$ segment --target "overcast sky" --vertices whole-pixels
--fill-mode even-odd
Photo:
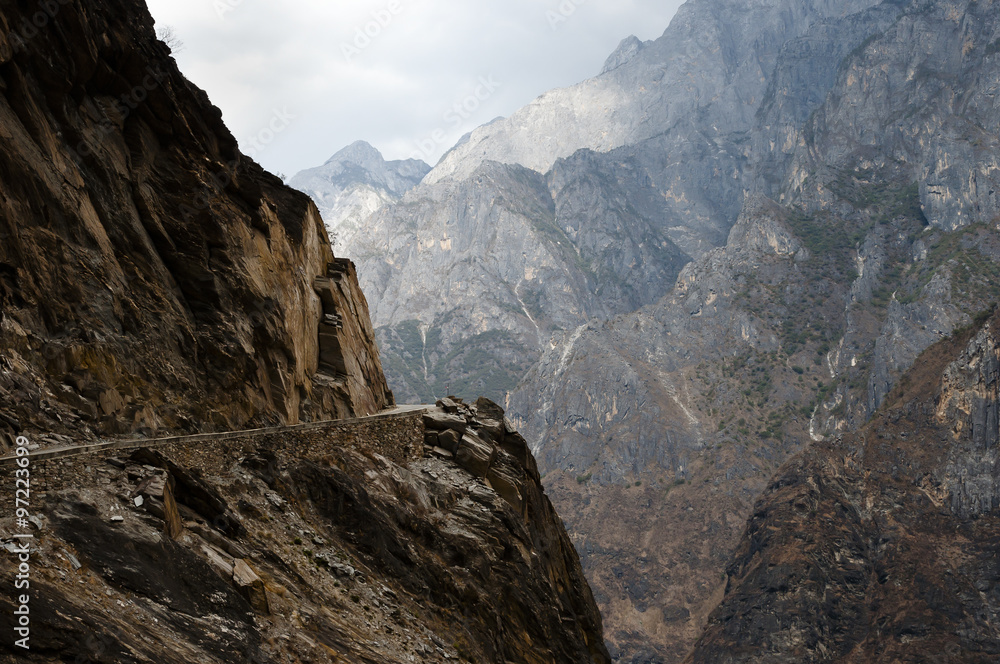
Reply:
[[[682,0],[349,0],[147,0],[158,27],[171,26],[183,45],[175,54],[182,72],[210,95],[244,150],[270,170],[290,177],[302,169],[320,165],[341,148],[358,139],[368,140],[390,160],[420,155],[432,165],[464,133],[496,117],[509,114],[551,88],[570,85],[597,74],[620,40],[632,33],[645,41],[661,36]],[[449,110],[463,105],[461,127]],[[446,139],[435,143],[430,136],[445,129]]]

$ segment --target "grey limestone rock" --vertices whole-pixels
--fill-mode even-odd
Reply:
[[[431,167],[419,160],[386,161],[378,150],[364,141],[357,141],[334,155],[321,166],[301,171],[289,180],[289,185],[309,195],[315,202],[324,220],[335,250],[345,246],[367,218],[381,207],[394,203],[420,182]]]

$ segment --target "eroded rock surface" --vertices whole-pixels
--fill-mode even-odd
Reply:
[[[994,662],[1000,655],[1000,565],[996,556],[1000,501],[996,411],[1000,401],[997,345],[999,320],[995,315],[982,330],[966,330],[924,352],[915,367],[888,397],[883,411],[863,430],[818,445],[787,463],[761,499],[727,569],[726,595],[688,661],[692,663],[925,661],[930,662]]]
[[[32,648],[16,661],[48,663],[83,658],[96,664],[355,661],[376,663],[477,661],[534,664],[609,663],[598,611],[569,538],[543,491],[535,464],[521,436],[502,424],[503,411],[488,401],[462,407],[468,432],[488,454],[485,466],[418,453],[392,461],[374,449],[408,449],[405,439],[430,434],[417,417],[383,420],[352,443],[337,444],[333,430],[283,434],[229,442],[172,447],[168,453],[142,448],[121,459],[86,456],[59,464],[37,486],[37,526],[32,544]],[[169,511],[152,499],[171,494],[183,528],[172,534]],[[0,628],[11,631],[12,599],[0,597]],[[14,518],[0,518],[0,541],[13,547]],[[0,644],[0,659],[14,655],[10,639]],[[12,573],[13,558],[5,553],[1,570]],[[500,416],[499,433],[487,415]],[[12,482],[12,466],[0,472]]]
[[[20,429],[73,437],[167,430],[219,429],[375,412],[392,401],[384,380],[365,301],[352,268],[345,268],[330,310],[315,289],[314,280],[337,266],[318,212],[306,196],[290,189],[240,153],[217,108],[178,71],[166,45],[155,39],[152,19],[143,6],[113,0],[105,3],[60,2],[42,27],[30,25],[35,6],[0,2],[0,330],[0,397],[4,437]],[[338,316],[342,329],[339,372],[320,360],[320,328],[326,314]]]

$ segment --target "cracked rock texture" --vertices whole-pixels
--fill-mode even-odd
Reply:
[[[502,662],[514,664],[609,663],[599,615],[570,539],[542,488],[534,461],[521,437],[504,425],[502,409],[484,400],[462,407],[469,434],[492,453],[483,473],[472,473],[458,461],[420,454],[426,434],[418,414],[313,430],[137,450],[119,459],[93,455],[35,464],[35,516],[31,556],[31,650],[17,651],[9,638],[0,642],[0,661],[50,663],[80,660],[101,664],[224,664],[303,664],[333,662]],[[12,633],[13,601],[10,593],[0,598],[0,628]],[[0,539],[6,549],[14,548],[15,518],[0,518]],[[0,572],[12,574],[15,558],[4,551]],[[6,466],[0,473],[12,486],[13,466]],[[376,450],[395,450],[394,461]],[[175,533],[168,524],[175,518],[181,525]]]
[[[816,445],[785,465],[760,499],[728,567],[725,596],[687,662],[721,664],[760,662],[995,662],[1000,656],[1000,568],[996,554],[1000,500],[998,453],[998,318],[994,315],[983,329],[965,330],[925,351],[914,368],[886,400],[884,409],[862,430]]]
[[[230,429],[253,425],[372,413],[392,402],[382,371],[365,300],[353,270],[341,265],[328,308],[314,288],[335,261],[320,216],[312,203],[240,153],[217,108],[178,71],[166,45],[155,39],[152,20],[143,6],[114,0],[104,3],[61,2],[42,28],[31,26],[27,5],[0,2],[0,363],[0,445],[19,430],[77,437],[163,430]],[[321,360],[320,328],[323,314],[340,316],[337,373]]]

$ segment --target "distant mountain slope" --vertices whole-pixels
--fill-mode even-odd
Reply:
[[[848,15],[875,4],[869,0],[819,1],[770,0],[748,3],[742,0],[692,0],[681,7],[662,37],[639,49],[629,39],[614,53],[600,75],[571,87],[550,91],[509,117],[474,130],[468,140],[445,156],[427,177],[427,183],[467,178],[485,161],[518,164],[542,173],[550,169],[556,161],[584,148],[605,152],[659,135],[679,122],[697,116],[700,127],[745,125],[752,119],[781,46],[815,21]]]
[[[502,400],[541,353],[568,338],[590,318],[607,319],[653,303],[669,291],[683,264],[724,243],[751,183],[748,166],[751,134],[782,46],[833,16],[876,3],[779,0],[748,4],[726,0],[696,0],[684,6],[662,38],[640,47],[626,39],[604,74],[572,88],[550,92],[512,116],[477,129],[396,205],[381,209],[344,247],[358,262],[391,381],[401,401],[417,401],[449,390]],[[473,362],[457,356],[475,345],[481,349]],[[438,363],[449,366],[448,381],[436,380]],[[503,338],[494,352],[492,338]]]
[[[417,185],[430,170],[430,166],[419,160],[385,161],[379,151],[365,141],[358,141],[338,152],[321,166],[301,171],[289,180],[289,185],[309,195],[316,204],[324,220],[335,250],[345,246],[364,221],[373,213],[382,207],[396,202],[408,191]]]
[[[558,175],[548,178],[522,167],[489,162],[482,165],[474,177],[462,183],[443,183],[409,192],[399,204],[376,213],[350,243],[348,251],[356,259],[372,299],[375,319],[381,321],[378,337],[393,386],[402,401],[425,401],[449,392],[463,394],[481,392],[500,401],[515,386],[554,334],[559,336],[593,318],[623,313],[657,298],[687,259],[657,228],[646,222],[623,195],[609,200],[600,194],[600,178],[575,178],[565,182]],[[554,201],[550,187],[558,187],[566,193]]]
[[[718,599],[724,562],[754,501],[778,466],[809,443],[863,426],[921,352],[1000,298],[1000,164],[1000,116],[994,100],[1000,83],[1000,25],[993,7],[975,1],[920,4],[887,3],[860,15],[819,25],[783,51],[750,139],[753,189],[726,244],[685,267],[671,292],[655,304],[609,322],[593,322],[547,352],[511,397],[511,408],[549,475],[546,480],[582,552],[588,575],[605,610],[609,641],[630,657],[648,646],[678,662]],[[820,100],[818,107],[802,108],[803,100]]]
[[[1000,439],[997,428],[1000,376],[1000,318],[994,315],[982,330],[975,325],[930,348],[887,401],[885,409],[860,431],[821,443],[786,464],[761,498],[728,566],[725,595],[687,662],[691,664],[831,662],[837,664],[890,661],[988,663],[1000,660],[1000,563],[995,550],[1000,533]]]

